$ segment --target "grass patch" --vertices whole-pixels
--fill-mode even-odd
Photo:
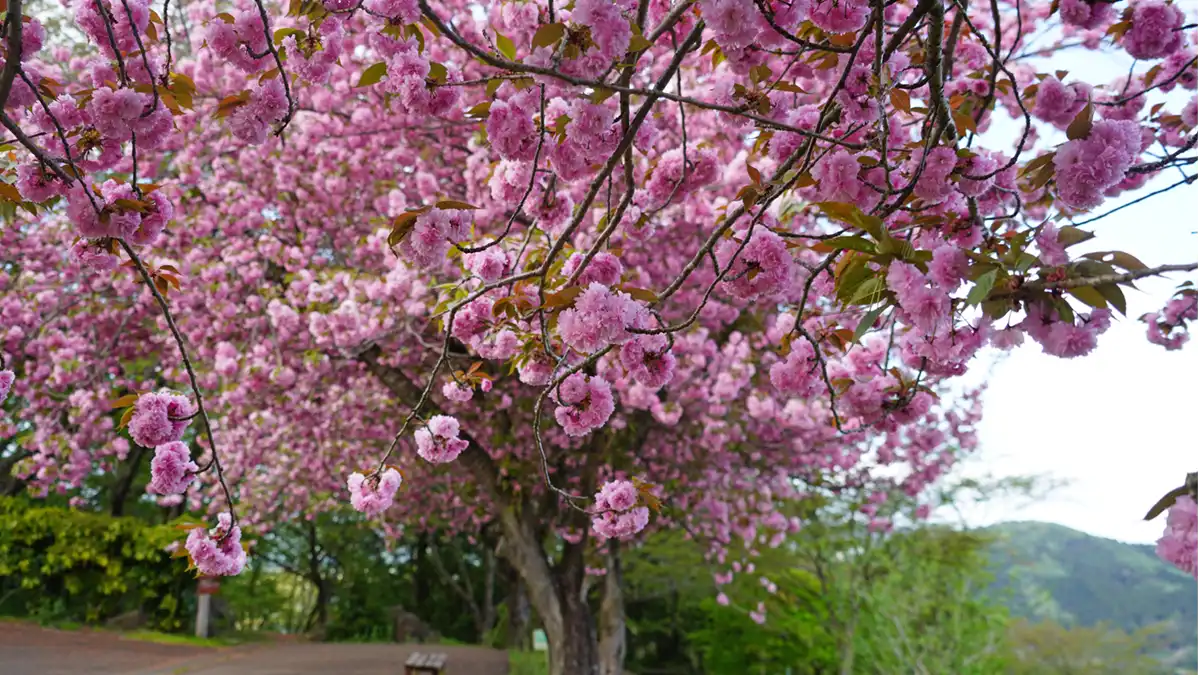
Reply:
[[[548,653],[535,651],[509,651],[509,675],[545,675],[548,671]]]
[[[257,636],[250,634],[241,634],[237,633],[209,638],[200,638],[185,634],[173,634],[147,630],[140,630],[120,633],[123,638],[138,641],[172,645],[182,645],[204,647],[219,647],[236,645],[256,641]]]

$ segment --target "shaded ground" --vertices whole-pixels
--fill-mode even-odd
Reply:
[[[501,651],[472,647],[429,645],[287,643],[215,648],[158,644],[126,639],[114,633],[91,631],[58,631],[22,624],[0,623],[0,672],[4,675],[328,675],[400,675],[406,657],[414,651],[435,651],[449,655],[445,675],[507,675],[507,654]]]

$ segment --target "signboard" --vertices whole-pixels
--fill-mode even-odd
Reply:
[[[535,651],[547,651],[548,645],[546,634],[541,630],[535,630],[533,634],[533,647]]]
[[[218,592],[220,584],[217,578],[204,577],[199,580],[196,593],[199,595],[213,595]]]

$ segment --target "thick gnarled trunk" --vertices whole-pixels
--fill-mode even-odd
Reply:
[[[606,572],[604,584],[604,595],[600,606],[599,617],[600,640],[599,645],[600,675],[622,675],[626,650],[625,617],[619,544],[615,541],[611,541],[606,556]]]
[[[595,623],[585,593],[584,543],[566,543],[560,561],[552,566],[533,517],[533,505],[526,499],[503,490],[499,484],[499,472],[488,452],[467,432],[461,436],[469,444],[457,461],[472,474],[479,489],[494,505],[503,537],[502,553],[523,581],[528,600],[536,612],[545,631],[549,648],[549,675],[617,675],[622,672],[624,653],[624,617],[620,583],[619,561],[613,548],[608,562],[611,579],[606,579],[605,600],[601,612],[605,635],[603,654]],[[359,355],[358,360],[398,397],[411,403],[420,399],[420,390],[398,369],[380,362],[381,351],[376,345]]]

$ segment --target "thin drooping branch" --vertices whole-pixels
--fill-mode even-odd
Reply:
[[[131,246],[123,240],[118,239],[119,244],[133,263],[158,304],[176,344],[189,379],[189,383],[196,400],[199,415],[203,423],[205,433],[212,455],[210,462],[215,469],[218,481],[223,491],[231,518],[231,526],[224,536],[228,536],[237,521],[234,502],[231,491],[225,479],[216,443],[213,437],[211,421],[204,406],[203,398],[185,341],[174,319],[166,300],[160,292],[145,265]]]
[[[1156,276],[1172,272],[1189,272],[1197,269],[1198,263],[1185,263],[1181,264],[1171,264],[1131,271],[1120,274],[1111,274],[1072,278],[1055,281],[1035,282],[1024,284],[1011,291],[994,295],[993,298],[1001,298],[1026,295],[1030,293],[1041,291],[1067,290],[1074,288],[1099,286],[1109,284],[1118,284],[1131,282],[1139,279]]]

